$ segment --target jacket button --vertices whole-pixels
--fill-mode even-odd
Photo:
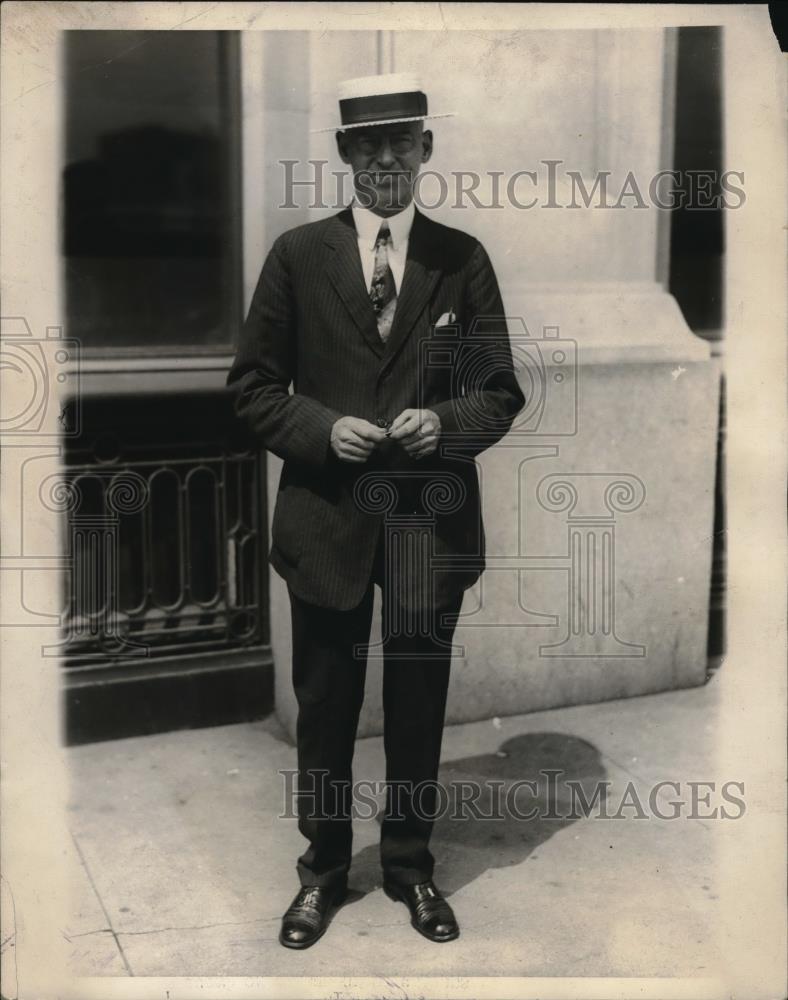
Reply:
[[[390,421],[387,421],[384,417],[379,417],[376,422],[379,427],[384,429],[390,426]]]

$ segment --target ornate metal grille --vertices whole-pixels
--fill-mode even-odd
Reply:
[[[173,655],[258,644],[265,641],[261,564],[261,520],[263,516],[259,457],[255,452],[223,453],[202,457],[157,456],[148,460],[71,465],[60,488],[68,517],[64,644],[67,666],[89,662]]]

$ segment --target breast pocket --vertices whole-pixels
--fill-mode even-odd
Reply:
[[[461,336],[461,327],[455,312],[451,310],[436,310],[438,314],[430,325],[428,339],[423,346],[423,365],[422,370],[425,389],[424,398],[426,404],[442,401],[456,395],[454,387],[459,371],[457,362],[460,354]]]

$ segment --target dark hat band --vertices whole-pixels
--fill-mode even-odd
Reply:
[[[376,95],[340,100],[339,104],[342,126],[348,126],[384,120],[411,119],[428,115],[427,95],[420,91],[411,91],[392,94]]]

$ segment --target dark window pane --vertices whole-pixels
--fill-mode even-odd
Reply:
[[[139,349],[144,353],[171,348],[228,350],[230,344],[238,280],[237,219],[232,211],[237,114],[233,33],[207,32],[74,31],[65,33],[66,113],[64,194],[64,243],[68,330],[87,349]]]
[[[712,179],[705,196],[709,200],[722,197],[720,182],[723,159],[722,59],[722,29],[713,26],[679,28],[676,77],[674,169],[687,178],[692,170]],[[669,289],[679,303],[687,323],[696,334],[714,339],[718,336],[723,323],[724,218],[722,207],[698,209],[682,206],[673,209],[671,215],[671,247]]]

